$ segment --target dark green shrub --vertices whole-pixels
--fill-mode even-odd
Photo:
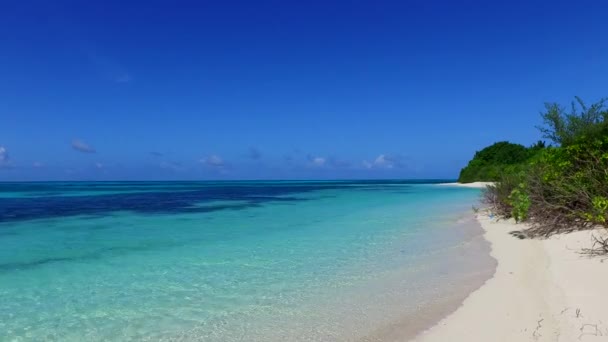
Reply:
[[[607,212],[604,208],[604,199],[608,198],[608,136],[590,140],[584,139],[565,147],[547,149],[532,164],[526,180],[529,194],[532,201],[531,214],[533,221],[543,228],[539,231],[544,234],[556,232],[565,229],[581,228],[591,224],[604,224]]]
[[[566,113],[558,105],[547,105],[547,112],[542,114],[546,126],[540,130],[558,146],[546,147],[540,142],[527,149],[529,156],[524,162],[505,165],[483,163],[483,161],[497,160],[486,156],[467,166],[488,173],[488,165],[499,166],[497,183],[486,190],[484,199],[500,217],[512,217],[519,221],[527,221],[532,224],[527,233],[531,236],[538,235],[546,235],[598,225],[608,226],[608,113],[604,108],[604,100],[587,108],[577,97],[578,107],[574,105],[571,113]],[[608,239],[605,239],[602,246],[608,252]],[[499,153],[494,148],[491,153]]]
[[[458,181],[464,183],[479,181],[498,181],[505,172],[513,172],[521,170],[526,162],[540,150],[544,147],[544,143],[540,142],[529,148],[519,144],[515,144],[504,141],[498,142],[481,150],[476,152],[473,158],[466,167],[461,170]]]

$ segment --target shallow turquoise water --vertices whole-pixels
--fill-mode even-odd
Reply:
[[[457,284],[463,275],[476,270],[475,257],[462,252],[476,234],[461,224],[479,196],[479,190],[402,182],[371,182],[93,183],[0,183],[0,319],[0,340],[36,341],[161,340],[243,341],[290,340],[351,340],[369,335],[380,325],[387,324],[451,289],[445,284]]]

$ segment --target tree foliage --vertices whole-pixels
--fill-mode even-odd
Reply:
[[[519,144],[516,144],[505,141],[501,141],[476,152],[473,158],[466,167],[461,170],[458,181],[464,183],[478,181],[497,181],[506,172],[514,172],[518,170],[540,150],[546,146],[541,140],[529,148]]]
[[[570,112],[566,112],[565,108],[556,103],[545,103],[546,112],[541,113],[544,125],[538,127],[544,137],[550,140],[558,146],[567,146],[575,143],[580,140],[597,138],[606,132],[606,124],[608,121],[608,111],[605,106],[606,98],[588,107],[579,97],[575,97],[575,101],[572,102]]]
[[[608,115],[603,100],[589,107],[577,98],[578,108],[573,104],[573,110],[566,115],[558,105],[549,105],[546,112],[541,114],[546,125],[540,131],[557,146],[533,146],[528,149],[533,156],[521,164],[520,168],[516,170],[505,167],[501,169],[500,175],[495,185],[488,188],[485,194],[486,203],[490,203],[499,216],[512,217],[519,221],[529,221],[532,227],[526,232],[531,236],[545,235],[600,225],[608,226]],[[608,252],[608,240],[597,240],[602,246],[601,250]]]

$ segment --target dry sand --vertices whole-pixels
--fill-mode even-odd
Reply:
[[[460,183],[454,182],[456,183],[441,183],[437,185],[444,186],[456,186],[472,188],[484,188],[489,185],[493,185],[495,183],[493,182],[480,182],[464,183]]]
[[[592,245],[592,234],[601,234],[603,231],[585,231],[555,236],[546,240],[521,240],[510,235],[510,231],[521,230],[524,226],[507,221],[498,222],[485,215],[479,215],[478,219],[485,231],[485,237],[492,245],[491,255],[499,261],[494,276],[465,300],[460,308],[433,327],[419,335],[414,341],[431,342],[441,342],[550,341],[608,341],[608,258],[592,257],[581,254],[581,249]]]

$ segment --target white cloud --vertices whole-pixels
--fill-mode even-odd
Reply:
[[[405,158],[403,157],[384,154],[380,154],[371,162],[364,160],[362,163],[363,167],[369,169],[387,169],[400,168],[404,166],[403,162]]]
[[[394,167],[394,161],[385,155],[384,154],[380,154],[374,161],[373,164],[378,167],[388,168],[390,169]]]
[[[80,152],[87,153],[94,153],[96,152],[95,148],[89,145],[83,141],[78,139],[74,139],[71,144],[72,148]]]
[[[219,156],[215,155],[212,155],[206,158],[200,159],[200,163],[201,163],[208,166],[220,168],[226,165],[225,164],[224,162]]]
[[[311,159],[312,164],[315,166],[321,167],[325,165],[326,161],[326,159],[322,157],[315,157]]]
[[[346,169],[351,167],[353,165],[348,161],[340,159],[333,156],[325,157],[310,155],[310,153],[307,157],[308,162],[307,166],[310,167],[322,168],[337,169]],[[292,160],[287,160],[290,161]]]
[[[0,163],[5,162],[7,162],[9,158],[7,149],[3,146],[0,146]]]
[[[324,157],[316,156],[309,154],[306,157],[306,158],[308,162],[308,166],[315,167],[322,167],[326,165],[327,159]]]
[[[11,166],[8,150],[3,146],[0,146],[0,168],[10,168]]]

